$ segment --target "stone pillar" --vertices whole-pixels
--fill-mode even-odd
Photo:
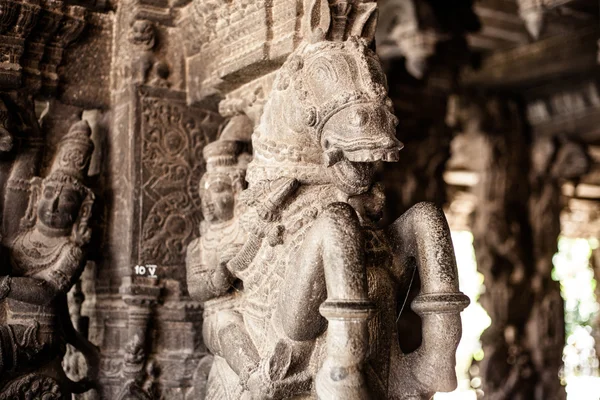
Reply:
[[[152,365],[148,358],[152,348],[152,341],[148,337],[151,319],[162,289],[158,286],[158,280],[150,278],[137,278],[134,284],[130,278],[124,278],[120,291],[123,300],[127,307],[127,320],[128,330],[127,339],[120,378],[125,381],[115,398],[124,399],[132,396],[139,398],[140,394],[149,398],[156,397],[157,393],[153,385],[157,375],[156,370]],[[103,393],[103,398],[113,398],[114,393]]]
[[[535,297],[531,287],[531,280],[534,274],[533,242],[527,200],[530,191],[528,175],[529,147],[518,106],[513,102],[502,99],[478,99],[477,103],[483,102],[483,106],[478,109],[478,123],[473,126],[481,136],[480,145],[481,169],[479,173],[479,181],[475,188],[478,203],[473,224],[474,246],[479,270],[484,276],[485,293],[481,297],[481,302],[491,318],[492,324],[483,334],[481,338],[485,356],[480,368],[483,380],[483,390],[485,395],[495,399],[534,398],[535,384],[538,379],[528,348],[526,326],[531,313],[530,305]]]
[[[559,283],[552,280],[552,259],[557,250],[557,242],[560,231],[560,214],[563,207],[561,186],[564,179],[576,179],[588,169],[589,161],[583,147],[571,142],[540,136],[529,139],[520,108],[513,100],[496,97],[481,97],[476,99],[456,100],[454,116],[462,131],[452,147],[463,155],[454,162],[477,172],[479,178],[474,190],[477,201],[472,228],[478,269],[484,276],[485,291],[481,298],[481,303],[491,317],[492,324],[483,334],[481,339],[485,356],[480,365],[484,396],[493,399],[530,398],[535,399],[565,399],[565,392],[559,379],[564,343],[564,309]]]
[[[104,254],[97,266],[95,287],[91,288],[93,303],[84,308],[90,315],[90,338],[103,349],[100,377],[103,399],[124,399],[138,387],[155,396],[176,400],[182,399],[194,384],[192,377],[199,361],[206,353],[201,339],[202,311],[198,303],[190,300],[186,290],[184,257],[187,244],[198,235],[200,216],[198,185],[204,169],[202,150],[205,144],[215,139],[222,118],[217,112],[215,103],[204,107],[188,106],[186,101],[183,54],[174,20],[178,6],[162,2],[123,1],[119,3],[114,17],[111,80],[111,122],[107,140],[106,199]],[[147,309],[141,291],[150,290],[157,305]]]
[[[566,393],[558,378],[562,363],[562,356],[565,340],[564,302],[560,293],[560,283],[553,280],[551,276],[553,266],[552,259],[558,250],[557,245],[558,237],[561,232],[560,214],[565,204],[561,191],[562,183],[566,180],[576,180],[589,170],[590,162],[584,146],[573,142],[547,137],[536,137],[533,142],[532,153],[530,215],[534,244],[535,273],[530,282],[535,298],[527,328],[533,363],[540,376],[536,386],[536,399],[566,399]]]
[[[530,190],[528,174],[529,166],[529,145],[523,121],[517,104],[507,99],[493,98],[454,98],[451,122],[460,132],[453,144],[453,149],[460,154],[468,154],[463,160],[455,156],[452,161],[477,172],[479,179],[473,190],[477,201],[472,226],[478,269],[484,276],[485,291],[479,300],[492,319],[491,326],[483,333],[481,340],[485,355],[480,367],[484,396],[493,399],[534,398],[536,377],[527,343],[526,325],[530,315],[530,307],[523,305],[533,303],[534,294],[529,284],[534,274],[533,242],[527,201]]]

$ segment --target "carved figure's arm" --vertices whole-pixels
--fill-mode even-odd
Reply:
[[[195,299],[201,301],[206,301],[220,296],[226,293],[232,285],[234,278],[227,269],[225,263],[218,263],[214,266],[206,266],[202,261],[202,253],[200,239],[196,239],[188,245],[186,259],[187,283],[190,296]]]
[[[99,366],[100,362],[99,349],[85,337],[75,329],[69,314],[68,305],[66,294],[61,294],[58,298],[57,310],[61,322],[61,326],[67,343],[72,345],[84,355],[87,365],[87,372],[86,377],[77,382],[69,381],[70,389],[73,393],[82,393],[95,387],[95,380],[99,372]]]
[[[4,277],[0,282],[0,286],[8,286],[8,290],[5,290],[4,296],[16,300],[38,305],[46,305],[50,303],[60,294],[66,294],[79,278],[83,270],[85,264],[85,260],[83,252],[80,248],[70,243],[69,246],[63,252],[55,264],[32,277]],[[3,290],[0,289],[0,297],[1,299]]]
[[[437,391],[451,391],[456,388],[455,353],[461,334],[460,312],[468,305],[469,299],[458,289],[458,273],[448,225],[442,210],[432,203],[418,203],[394,222],[387,230],[394,258],[393,274],[397,277],[401,277],[405,268],[416,262],[421,282],[420,293],[410,306],[422,319],[423,340],[419,349],[405,356],[391,358],[390,382],[394,384],[390,389],[391,393],[403,393],[412,398],[429,398]]]
[[[85,256],[83,250],[78,246],[72,243],[69,243],[55,264],[48,268],[38,273],[34,277],[44,280],[54,287],[57,293],[66,294],[77,281],[80,277],[85,266]]]
[[[5,276],[0,278],[0,300],[4,298],[8,298],[32,304],[41,305],[46,305],[53,301],[59,293],[56,289],[56,287],[43,280],[29,277],[13,277]]]

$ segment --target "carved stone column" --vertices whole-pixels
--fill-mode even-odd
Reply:
[[[486,291],[480,300],[492,318],[492,325],[482,334],[482,345],[486,356],[482,364],[484,394],[500,398],[512,398],[516,396],[532,399],[536,379],[531,360],[531,355],[527,348],[525,326],[530,314],[530,309],[518,305],[531,304],[534,298],[529,284],[533,273],[532,235],[529,229],[528,208],[523,199],[528,198],[528,146],[518,108],[515,103],[493,100],[487,103],[483,122],[487,122],[481,150],[483,163],[479,183],[476,188],[479,204],[476,210],[473,229],[475,251],[479,269],[484,275]]]
[[[457,100],[454,105],[454,121],[460,124],[462,132],[453,145],[462,156],[453,160],[453,166],[477,171],[479,178],[474,190],[477,200],[473,225],[474,245],[479,269],[484,275],[485,292],[481,297],[482,304],[491,317],[492,324],[483,334],[481,339],[485,356],[480,368],[485,396],[494,399],[530,398],[535,399],[565,399],[565,392],[559,379],[564,343],[564,309],[559,283],[551,279],[552,259],[557,250],[557,240],[561,231],[560,216],[563,207],[561,187],[565,179],[576,179],[586,172],[590,163],[583,147],[573,142],[538,135],[532,140],[528,138],[520,108],[516,102],[496,97],[480,97],[468,100]]]
[[[557,245],[558,237],[561,232],[560,215],[564,205],[561,189],[564,180],[578,180],[588,169],[591,163],[583,145],[568,141],[562,141],[549,137],[538,137],[533,141],[532,156],[530,214],[534,245],[535,273],[531,281],[531,287],[535,295],[535,299],[527,329],[533,364],[539,373],[539,380],[536,384],[536,399],[566,399],[566,393],[558,378],[559,372],[562,365],[562,356],[565,340],[564,304],[560,291],[560,283],[553,280],[551,276],[553,266],[552,259],[558,250]]]
[[[103,398],[110,399],[151,396],[161,396],[170,399],[182,399],[194,384],[192,377],[198,363],[205,353],[201,334],[202,314],[198,303],[190,300],[186,290],[184,257],[187,244],[196,236],[200,219],[198,184],[204,170],[202,151],[204,145],[213,140],[222,121],[213,102],[211,107],[187,106],[186,101],[182,47],[176,44],[179,38],[174,19],[179,6],[163,2],[151,5],[136,1],[119,2],[114,19],[111,80],[111,126],[107,138],[108,156],[106,204],[107,209],[103,256],[97,267],[96,285],[93,289],[95,303],[85,308],[94,315],[90,317],[90,335],[103,350],[100,383]],[[141,289],[150,290],[157,305],[150,309],[138,302]]]
[[[529,147],[519,109],[516,103],[509,100],[497,98],[479,98],[467,100],[463,98],[454,104],[454,121],[461,128],[462,134],[477,156],[477,160],[469,160],[479,175],[479,181],[474,189],[477,200],[473,224],[474,246],[479,271],[484,275],[485,293],[479,299],[493,321],[491,325],[483,334],[481,340],[485,356],[480,368],[485,396],[491,399],[534,398],[535,383],[538,379],[531,359],[526,328],[534,298],[531,282],[535,272],[532,235],[527,200],[530,190],[528,174]]]
[[[127,308],[127,318],[128,332],[121,378],[126,380],[116,399],[126,399],[130,397],[139,398],[144,395],[150,398],[155,394],[152,387],[153,379],[157,377],[152,368],[148,368],[149,374],[144,369],[152,363],[147,357],[152,348],[152,341],[148,339],[148,333],[153,312],[158,300],[161,290],[156,279],[148,278],[137,278],[134,284],[131,279],[125,278],[119,291]]]

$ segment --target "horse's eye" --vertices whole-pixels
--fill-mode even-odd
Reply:
[[[349,119],[349,123],[354,126],[363,126],[367,123],[369,119],[369,115],[366,110],[361,109],[357,109],[351,114]]]
[[[332,64],[329,60],[322,58],[315,63],[314,67],[314,74],[317,79],[321,81],[327,81],[330,83],[334,83],[338,81],[338,77],[336,72]]]

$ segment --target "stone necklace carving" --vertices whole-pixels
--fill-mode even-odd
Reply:
[[[24,276],[31,276],[43,270],[56,263],[65,248],[70,242],[63,237],[59,237],[55,238],[44,235],[35,228],[18,236],[15,240],[12,255],[16,272]]]

